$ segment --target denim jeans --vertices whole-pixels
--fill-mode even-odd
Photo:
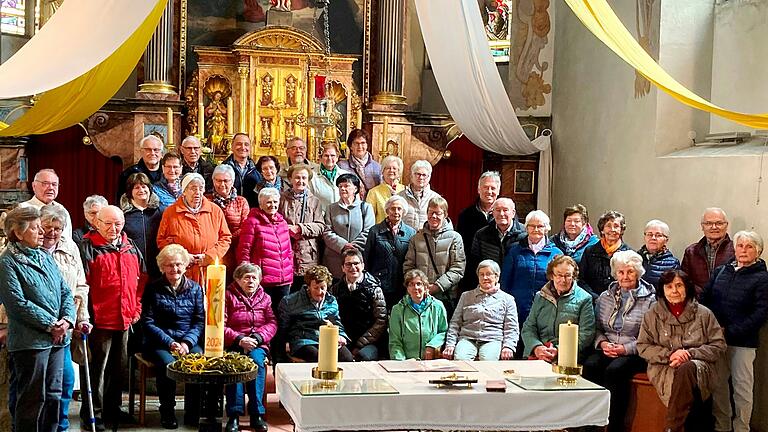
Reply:
[[[252,416],[265,414],[265,408],[263,404],[263,397],[265,389],[266,373],[265,365],[266,353],[264,349],[259,347],[246,354],[258,365],[258,373],[256,379],[245,383],[240,383],[226,386],[226,412],[228,417],[240,416],[245,414],[245,397],[243,389],[244,385],[249,398],[248,407],[248,413]]]
[[[14,423],[14,430],[20,431],[57,432],[59,420],[59,407],[62,390],[62,381],[64,350],[68,350],[68,347],[53,347],[48,349],[38,350],[24,350],[12,352],[17,381],[16,385],[17,395]]]
[[[62,392],[60,404],[60,411],[58,431],[60,432],[69,430],[69,421],[68,417],[70,402],[71,401],[74,387],[74,369],[72,363],[71,351],[69,345],[63,349],[63,358]]]

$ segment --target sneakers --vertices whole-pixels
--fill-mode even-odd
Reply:
[[[261,415],[257,416],[250,416],[250,426],[254,431],[261,432],[265,432],[268,430],[268,426],[266,422]]]

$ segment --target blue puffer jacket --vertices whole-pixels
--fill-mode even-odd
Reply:
[[[642,278],[655,287],[661,275],[666,271],[680,268],[680,262],[668,249],[652,254],[647,249],[645,245],[637,252],[643,258],[643,265],[645,272]]]
[[[172,288],[166,278],[162,277],[150,283],[146,286],[142,301],[142,319],[146,340],[144,350],[168,349],[171,343],[184,341],[191,347],[198,345],[204,329],[204,306],[202,289],[197,283],[183,276],[178,293]]]
[[[303,288],[283,298],[280,304],[278,313],[279,321],[278,331],[282,335],[281,339],[289,343],[291,356],[295,354],[297,350],[306,345],[319,345],[319,327],[329,321],[335,325],[339,326],[339,335],[350,341],[340,320],[338,304],[333,294],[327,293],[323,302],[318,307],[311,301],[306,285]]]
[[[12,241],[0,256],[0,301],[5,305],[8,317],[8,352],[34,349],[39,350],[51,348],[54,344],[48,329],[61,319],[67,320],[72,328],[75,323],[75,310],[73,297],[70,288],[63,279],[51,255],[39,249],[32,249]],[[64,341],[56,346],[65,346],[69,344],[69,334]]]
[[[765,261],[760,258],[755,264],[736,270],[734,260],[715,269],[712,279],[705,287],[702,302],[714,312],[715,316],[725,332],[726,344],[733,346],[754,348],[758,347],[758,337],[759,331],[768,317],[768,274]]]
[[[393,236],[386,219],[373,226],[369,231],[364,251],[364,260],[367,270],[379,280],[387,303],[387,309],[390,310],[402,297],[406,293],[403,284],[403,266],[410,240],[417,231],[404,223],[400,224],[397,236]]]
[[[655,289],[643,279],[639,279],[637,287],[631,290],[625,305],[622,299],[621,289],[617,281],[612,282],[607,289],[600,294],[595,305],[596,330],[595,335],[595,347],[599,348],[602,341],[623,345],[628,355],[638,355],[637,341],[644,316],[656,301]],[[621,315],[621,327],[616,326],[617,315]]]
[[[564,253],[549,241],[538,254],[534,254],[528,244],[527,237],[511,246],[504,259],[501,278],[501,289],[513,296],[517,305],[518,315],[518,322],[524,322],[527,318],[532,305],[535,294],[547,283],[546,272],[547,265],[556,256]]]

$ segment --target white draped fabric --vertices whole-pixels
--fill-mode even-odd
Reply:
[[[39,32],[5,63],[0,66],[0,99],[27,96],[44,92],[58,87],[73,80],[94,68],[117,50],[136,30],[145,21],[152,10],[158,4],[158,0],[100,0],[96,2],[92,0],[67,0]]]
[[[490,52],[477,2],[472,0],[414,0],[426,48],[437,84],[451,116],[470,141],[482,149],[503,155],[527,155],[542,151],[550,151],[550,134],[543,134],[531,142],[521,127]],[[538,184],[539,209],[549,212],[551,154],[541,155]]]

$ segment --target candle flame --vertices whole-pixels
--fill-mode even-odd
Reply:
[[[333,323],[331,321],[327,320],[325,320],[325,325],[328,326],[333,326]]]
[[[572,325],[572,323],[569,319],[567,323],[568,326]]]
[[[218,267],[219,263],[219,259],[217,256],[215,260],[215,265],[217,265]],[[570,324],[570,321],[569,322]]]

